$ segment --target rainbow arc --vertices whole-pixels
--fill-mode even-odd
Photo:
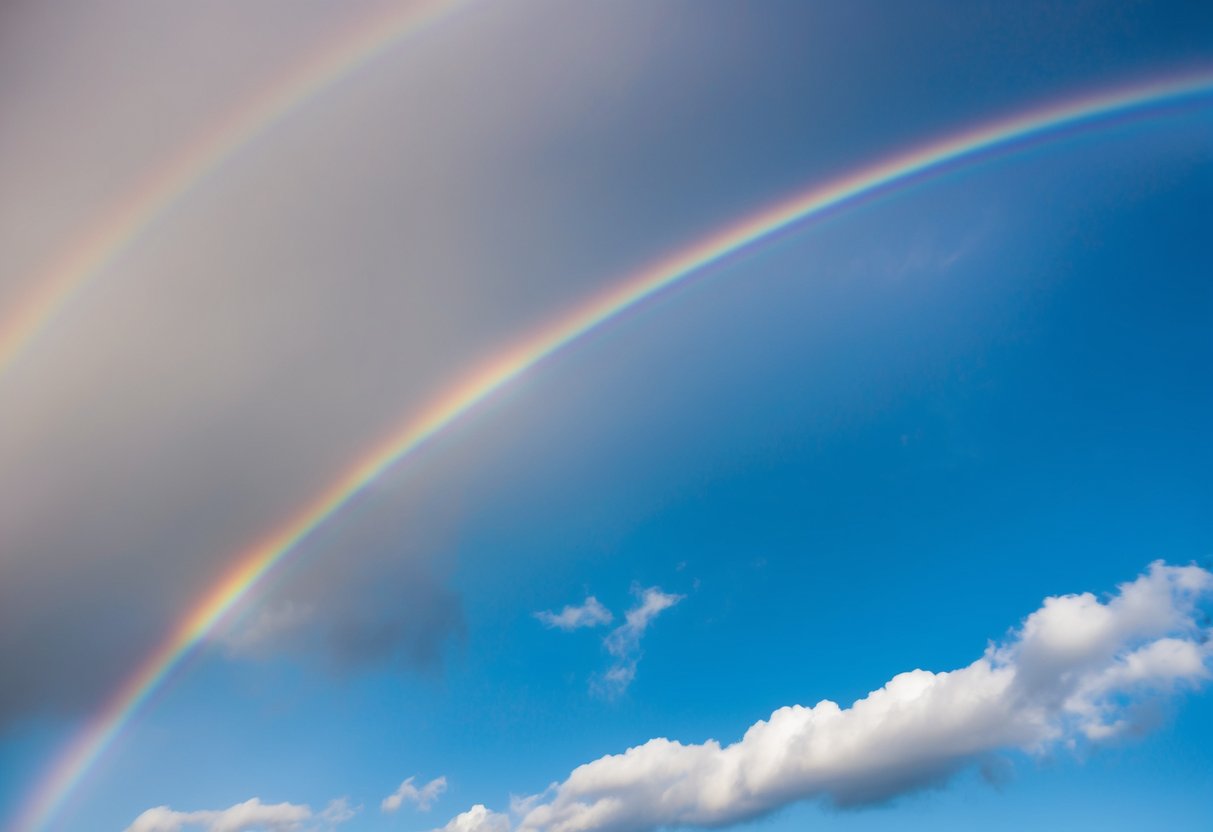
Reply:
[[[469,414],[505,385],[624,313],[703,273],[709,266],[754,247],[784,231],[870,195],[906,185],[992,153],[1014,149],[1101,120],[1154,113],[1166,105],[1206,99],[1213,93],[1212,70],[1177,78],[1111,90],[1054,103],[971,128],[890,157],[794,195],[722,229],[614,283],[576,308],[529,334],[461,378],[348,467],[323,491],[257,542],[231,559],[231,566],[172,629],[59,755],[33,793],[15,828],[20,832],[33,832],[44,827],[86,773],[159,688],[239,602],[247,598],[275,568],[285,563],[303,540],[342,509],[381,474],[404,461],[442,431]],[[148,207],[167,203],[163,193],[158,200],[148,200],[143,213],[125,222],[107,245],[148,221]],[[180,184],[196,180],[182,174]]]

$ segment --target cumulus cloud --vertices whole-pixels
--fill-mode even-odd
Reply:
[[[511,825],[508,815],[491,811],[482,804],[477,804],[467,811],[456,816],[449,823],[433,832],[509,832]]]
[[[681,601],[685,596],[665,593],[658,586],[633,590],[638,597],[638,604],[626,612],[624,623],[610,632],[604,640],[604,646],[615,661],[596,682],[595,689],[607,696],[619,695],[633,682],[641,654],[640,641],[647,628],[660,613]]]
[[[579,606],[567,605],[558,613],[547,611],[541,611],[534,613],[535,617],[547,627],[569,631],[581,628],[590,628],[611,623],[614,618],[613,614],[592,595],[587,597],[583,604]]]
[[[298,832],[329,829],[352,818],[355,812],[344,799],[333,800],[318,816],[307,805],[290,803],[264,804],[257,797],[222,810],[176,811],[167,806],[155,807],[144,812],[127,828],[126,832],[184,832],[189,829],[204,832]]]
[[[394,793],[383,799],[381,806],[383,812],[394,812],[407,803],[414,803],[420,811],[428,811],[439,796],[445,791],[447,784],[445,776],[441,776],[432,780],[419,788],[414,783],[415,777],[410,776],[402,782]]]
[[[1213,591],[1213,574],[1196,566],[1176,567],[1157,563],[1105,601],[1089,593],[1047,598],[1002,644],[991,644],[978,660],[951,672],[903,672],[846,709],[827,699],[812,706],[791,705],[752,725],[740,740],[725,746],[714,740],[690,745],[662,737],[583,765],[542,794],[513,802],[519,832],[646,832],[665,827],[718,827],[756,818],[795,801],[818,798],[844,808],[878,803],[921,788],[938,785],[966,766],[994,764],[1000,752],[1014,750],[1035,754],[1105,740],[1140,728],[1140,708],[1179,688],[1207,680],[1213,660],[1212,632],[1197,605]],[[637,611],[636,628],[652,617]],[[649,609],[666,609],[655,597]]]

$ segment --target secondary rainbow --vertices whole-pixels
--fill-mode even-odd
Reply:
[[[216,122],[141,181],[79,236],[32,281],[33,289],[0,324],[0,380],[6,375],[17,359],[65,306],[164,212],[239,151],[308,101],[402,41],[464,4],[464,0],[418,0],[359,22],[326,48],[302,61]]]
[[[374,447],[285,522],[233,559],[233,565],[88,723],[54,763],[29,802],[29,809],[15,828],[20,832],[33,832],[43,827],[85,772],[175,668],[194,651],[212,629],[308,536],[378,477],[527,370],[626,311],[724,260],[793,226],[892,187],[906,184],[983,154],[1059,134],[1078,125],[1213,95],[1213,70],[1176,79],[1115,89],[1037,108],[961,132],[890,157],[829,182],[808,189],[721,230],[629,276],[500,353],[458,381]]]

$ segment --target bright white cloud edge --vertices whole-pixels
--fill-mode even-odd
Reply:
[[[1196,566],[1178,567],[1157,563],[1104,602],[1089,593],[1050,597],[999,645],[993,644],[969,666],[950,672],[912,671],[900,674],[847,709],[826,699],[811,707],[788,705],[750,727],[740,741],[724,746],[714,740],[692,745],[661,738],[582,765],[540,795],[513,801],[510,813],[489,811],[482,803],[454,818],[441,832],[446,832],[576,832],[650,832],[662,827],[716,827],[753,819],[796,801],[817,798],[845,807],[876,803],[944,781],[961,769],[1012,749],[1038,755],[1052,748],[1106,740],[1137,728],[1145,706],[1174,689],[1207,680],[1213,648],[1213,630],[1198,623],[1198,602],[1213,590],[1213,574]]]
[[[459,814],[439,830],[433,830],[433,832],[509,832],[511,824],[507,815],[488,810],[483,804],[476,804],[467,811]]]

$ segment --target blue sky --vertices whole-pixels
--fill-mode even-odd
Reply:
[[[845,708],[906,670],[954,671],[980,660],[990,643],[1027,645],[1009,661],[1043,704],[1074,675],[1096,685],[1098,662],[1038,665],[1022,623],[1050,597],[1089,592],[1105,602],[1158,561],[1213,570],[1212,386],[1213,110],[1209,99],[1093,128],[959,169],[844,211],[725,264],[537,367],[342,514],[130,724],[48,829],[127,830],[148,809],[215,813],[249,800],[311,806],[308,820],[219,827],[217,815],[169,816],[143,830],[437,830],[479,803],[495,815],[450,831],[571,830],[510,808],[511,796],[539,795],[582,765],[658,738],[730,744],[781,707],[830,699]],[[636,267],[784,195],[925,139],[1045,100],[1213,66],[1213,15],[1194,4],[836,6],[771,2],[748,14],[732,4],[476,5],[346,80],[248,148],[152,228],[61,322],[0,394],[10,427],[0,439],[0,617],[6,694],[0,702],[0,817],[7,818],[113,686],[240,547],[303,501],[459,369]],[[148,165],[340,26],[383,4],[158,10],[126,2],[112,9],[8,10],[3,64],[23,78],[2,94],[22,126],[0,142],[6,217],[0,305],[20,296],[33,269]],[[1125,627],[1108,669],[1152,638],[1184,639],[1204,664],[1176,684],[1119,689],[1103,704],[1132,723],[1123,736],[1093,740],[1077,710],[1046,743],[1028,730],[957,757],[957,770],[874,797],[882,766],[923,773],[896,738],[878,741],[855,775],[861,806],[838,809],[818,792],[713,822],[763,829],[1208,828],[1213,816],[1207,589],[1191,606],[1178,589],[1150,602],[1177,617],[1157,632]],[[536,617],[596,598],[611,622],[565,631]],[[639,814],[584,828],[632,831],[671,825],[658,810],[645,815],[642,778],[624,798]],[[407,778],[446,781],[430,801],[379,806]],[[942,712],[926,711],[913,750],[945,746]],[[611,640],[652,589],[669,605]],[[339,822],[318,815],[335,798],[357,811]],[[1062,641],[1104,607],[1057,626]],[[623,684],[604,681],[612,666],[636,671]],[[79,66],[105,66],[82,88]]]

